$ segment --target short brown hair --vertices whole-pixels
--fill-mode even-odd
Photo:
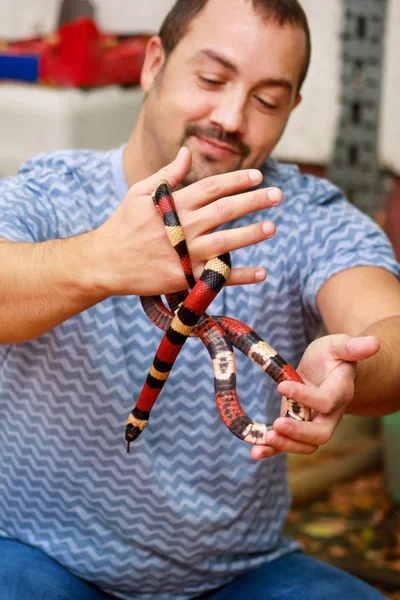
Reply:
[[[300,77],[298,91],[300,89],[305,79],[309,66],[311,55],[311,41],[310,32],[306,15],[303,9],[297,0],[251,0],[253,4],[254,10],[262,12],[265,17],[278,21],[281,26],[287,23],[293,26],[301,28],[304,32],[306,37],[306,57],[303,69]],[[161,27],[159,34],[167,57],[170,54],[187,32],[189,25],[192,20],[207,4],[208,0],[177,0],[175,4],[166,17]]]

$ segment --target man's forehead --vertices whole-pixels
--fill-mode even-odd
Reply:
[[[297,26],[288,23],[282,24],[271,14],[267,16],[260,10],[254,10],[252,0],[208,0],[208,2],[190,22],[186,32],[179,42],[193,43],[199,51],[204,46],[210,43],[219,47],[233,45],[243,49],[243,53],[253,43],[256,51],[258,46],[261,52],[265,52],[270,38],[271,32],[275,32],[273,43],[276,49],[278,45],[283,49],[288,44],[296,49],[296,55],[301,54],[303,49],[305,54],[306,41],[305,32]],[[191,55],[196,51],[195,47],[189,50]],[[274,49],[269,46],[268,51]]]

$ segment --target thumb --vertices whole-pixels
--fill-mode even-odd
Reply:
[[[380,342],[376,336],[368,335],[370,336],[363,336],[348,338],[336,347],[336,351],[337,357],[345,361],[354,362],[368,358],[377,353],[380,348]]]
[[[173,188],[183,180],[190,171],[192,159],[190,150],[186,147],[182,147],[173,161],[154,174],[143,180],[135,184],[130,188],[135,195],[138,196],[150,195],[161,180],[166,179],[172,188]]]

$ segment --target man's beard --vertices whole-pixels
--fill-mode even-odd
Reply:
[[[241,140],[235,134],[227,133],[216,127],[203,127],[196,125],[188,125],[185,129],[180,145],[183,146],[190,137],[197,136],[211,141],[214,140],[218,142],[225,143],[237,152],[237,164],[228,169],[222,167],[218,168],[220,161],[210,154],[203,154],[201,165],[195,158],[191,170],[182,183],[183,187],[191,184],[207,176],[241,169],[245,159],[250,153],[250,148]],[[215,165],[217,168],[213,170],[212,165]],[[211,168],[207,170],[207,164]]]

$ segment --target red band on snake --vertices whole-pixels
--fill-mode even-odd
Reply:
[[[151,410],[171,371],[177,356],[189,336],[199,336],[210,354],[213,366],[216,403],[223,422],[237,438],[251,444],[265,445],[267,433],[273,426],[254,422],[245,414],[236,393],[236,368],[233,346],[239,349],[277,382],[288,380],[304,383],[294,368],[288,363],[252,329],[240,321],[224,316],[208,316],[205,311],[225,284],[229,276],[231,265],[229,254],[223,254],[208,261],[199,280],[195,282],[184,234],[175,209],[171,189],[167,181],[160,181],[153,194],[153,201],[163,220],[169,240],[179,256],[190,290],[166,296],[170,309],[165,306],[160,296],[141,297],[142,306],[152,322],[166,332],[160,344],[136,405],[128,417],[125,435],[129,451],[131,442],[138,438],[149,420]],[[305,421],[311,420],[311,410],[288,398],[287,417]]]

